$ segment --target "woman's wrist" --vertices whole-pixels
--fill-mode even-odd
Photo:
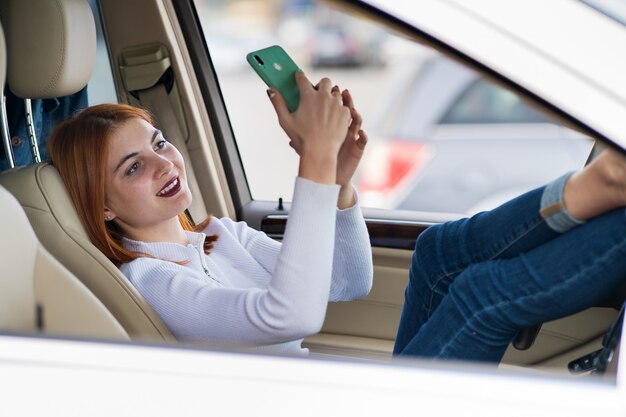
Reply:
[[[336,175],[337,157],[332,155],[324,154],[319,155],[309,154],[301,155],[298,174],[299,176],[321,184],[336,184]]]
[[[340,188],[337,207],[341,210],[346,209],[352,207],[356,204],[356,196],[352,185],[349,181],[347,184],[339,184]]]

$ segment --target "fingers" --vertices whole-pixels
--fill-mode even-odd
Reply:
[[[359,130],[358,133],[358,138],[356,141],[357,146],[362,150],[364,149],[368,141],[368,137],[364,130]]]
[[[304,92],[308,90],[313,90],[313,86],[311,82],[302,71],[297,71],[295,74],[295,79],[298,86],[301,92]]]
[[[362,117],[359,112],[355,108],[353,99],[349,91],[347,89],[342,92],[343,105],[350,109],[350,112],[353,119],[354,120],[360,125],[361,125],[363,120]]]
[[[351,118],[351,121],[348,134],[356,139],[360,131],[362,125],[363,119],[360,113],[356,109],[351,95],[348,90],[345,90],[341,93],[343,101],[343,105],[349,109]]]
[[[343,104],[350,109],[354,109],[354,103],[351,95],[349,91],[347,89],[342,92]]]
[[[284,120],[288,117],[290,113],[286,103],[282,95],[276,90],[271,88],[266,91],[270,99],[280,121]]]
[[[332,82],[328,77],[323,77],[320,81],[316,86],[318,91],[330,93],[333,87]]]

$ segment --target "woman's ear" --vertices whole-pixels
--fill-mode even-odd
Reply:
[[[105,207],[104,212],[104,220],[108,222],[109,221],[111,221],[116,217],[114,213],[109,209]]]

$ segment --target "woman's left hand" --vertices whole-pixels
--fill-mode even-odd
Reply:
[[[338,155],[336,181],[341,187],[338,204],[338,208],[344,208],[351,207],[355,202],[354,191],[352,187],[351,181],[361,159],[368,139],[366,133],[361,129],[362,121],[362,117],[355,108],[352,97],[347,89],[342,92],[343,103],[350,111],[351,119],[351,123]],[[336,86],[332,88],[338,90]]]

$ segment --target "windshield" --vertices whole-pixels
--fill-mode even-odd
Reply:
[[[582,2],[595,9],[616,21],[626,26],[626,0],[581,0]]]

